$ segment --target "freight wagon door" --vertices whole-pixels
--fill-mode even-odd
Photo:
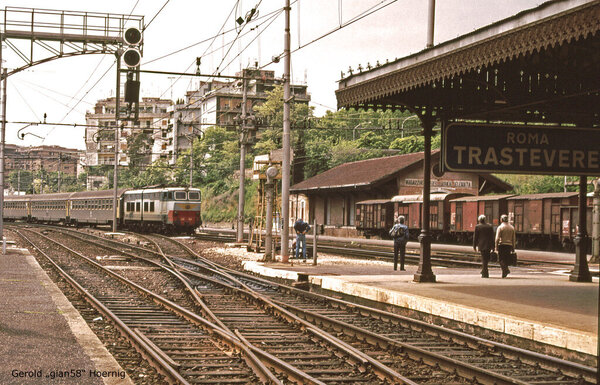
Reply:
[[[477,201],[470,201],[464,202],[463,209],[463,221],[464,225],[463,230],[470,232],[473,232],[477,223],[478,212]]]
[[[410,203],[409,206],[409,215],[410,221],[408,227],[411,228],[416,229],[420,229],[421,227],[420,223],[421,219],[421,204],[419,203]]]
[[[543,211],[542,206],[543,200],[529,200],[527,206],[526,211],[524,214],[524,230],[531,234],[538,234],[542,233],[543,221],[542,223]]]
[[[363,219],[361,213],[362,204],[357,204],[356,207],[355,224],[357,229],[363,228]]]
[[[397,202],[394,202],[394,207],[395,213],[399,216],[404,216],[405,220],[405,224],[410,227],[410,218],[408,205]]]
[[[572,207],[561,207],[560,212],[561,210],[561,225],[562,223],[561,232],[561,239],[571,239],[574,237],[576,229],[575,230],[576,216]]]
[[[451,216],[450,220],[451,230],[456,231],[461,231],[462,229],[462,202],[451,202]]]

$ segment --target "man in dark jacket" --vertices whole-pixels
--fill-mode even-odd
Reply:
[[[481,254],[482,264],[482,278],[489,278],[488,265],[490,258],[490,253],[494,248],[494,234],[493,227],[489,224],[487,224],[485,215],[480,215],[478,218],[479,224],[476,224],[473,241],[473,245],[474,251],[478,249]]]
[[[390,234],[394,240],[394,270],[397,270],[398,260],[398,254],[400,254],[400,270],[404,272],[405,255],[406,245],[409,238],[409,234],[408,227],[404,224],[405,220],[404,216],[398,216],[395,221],[394,226],[390,230]]]
[[[299,258],[300,244],[302,244],[303,259],[306,260],[306,234],[310,229],[310,225],[302,220],[302,218],[300,218],[295,222],[294,227],[297,235],[296,240],[295,258]]]

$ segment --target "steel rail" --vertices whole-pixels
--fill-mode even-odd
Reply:
[[[275,303],[265,296],[255,291],[239,280],[233,277],[227,272],[219,271],[220,267],[214,263],[210,262],[213,268],[204,268],[217,275],[223,275],[229,279],[234,281],[243,288],[229,286],[231,290],[235,290],[244,295],[249,296],[265,304],[275,311],[281,316],[292,322],[296,323],[328,343],[347,353],[357,363],[363,365],[370,365],[373,369],[382,379],[386,379],[405,384],[416,384],[416,383],[400,374],[391,368],[361,351],[349,345],[326,331],[319,328],[309,322],[298,317],[284,308]],[[204,261],[206,260],[185,245],[170,238],[159,235],[155,235],[161,238],[176,243],[193,255]],[[187,269],[180,270],[186,274],[208,279],[203,275],[196,275],[196,273]],[[223,285],[221,281],[213,279],[211,281],[216,284]]]
[[[221,340],[230,346],[249,353],[247,347],[233,334],[227,330],[223,330],[218,326],[190,311],[163,297],[131,281],[93,261],[83,255],[72,249],[42,234],[36,234],[47,240],[80,257],[86,262],[130,287],[131,287],[153,299],[158,304],[177,314],[188,321],[202,327],[210,333],[219,336]],[[266,383],[282,384],[277,378],[273,377],[269,370],[265,368],[261,361],[250,359],[251,363],[250,367],[254,370],[256,375]],[[127,336],[131,335],[131,337],[145,344],[156,356],[159,359],[174,373],[178,373],[162,359],[161,355],[149,345],[136,333],[128,328],[128,332]],[[28,240],[37,250],[43,253],[35,244]],[[184,384],[189,383],[179,375]],[[118,317],[111,312],[111,316],[118,320]],[[154,263],[154,261],[146,259],[146,262]],[[123,326],[128,327],[119,319],[119,321]],[[167,267],[163,266],[164,270],[169,270]],[[45,258],[49,258],[45,253]],[[95,300],[103,306],[98,300]],[[54,262],[53,265],[58,266]]]
[[[262,372],[265,372],[262,360],[257,359],[255,355],[262,357],[266,361],[275,369],[300,383],[320,385],[325,385],[321,382],[305,372],[273,356],[252,344],[245,344],[240,340],[239,348],[247,352],[252,361],[248,366],[259,367]],[[133,258],[138,259],[161,268],[176,278],[190,290],[192,296],[201,308],[209,315],[213,322],[229,334],[229,337],[237,339],[236,334],[220,321],[208,307],[201,298],[197,290],[191,288],[188,281],[176,271],[165,266],[156,261],[135,255],[113,247],[104,245],[99,246]],[[116,241],[102,238],[87,234],[87,236],[99,239],[100,240],[127,246],[145,252],[164,256],[164,253],[146,249],[142,247],[121,243]],[[280,383],[267,369],[264,377],[271,377],[275,383]],[[76,234],[69,235],[84,241],[85,239]]]
[[[410,324],[436,334],[444,335],[460,343],[474,347],[481,346],[488,346],[509,357],[513,357],[531,365],[539,365],[550,370],[558,370],[576,377],[586,377],[591,379],[596,377],[596,368],[573,362],[521,348],[475,336],[459,331],[436,325],[415,319],[354,303],[337,298],[327,296],[303,290],[230,269],[224,267],[233,274],[243,277],[248,280],[259,282],[265,285],[274,286],[294,294],[315,299],[325,300],[343,307],[354,309],[363,313],[372,314],[375,318]],[[192,260],[185,263],[194,263]]]
[[[587,366],[508,345],[473,336],[465,333],[415,320],[379,310],[333,298],[322,296],[302,290],[279,284],[220,266],[220,269],[227,270],[234,275],[243,276],[248,280],[261,281],[269,285],[281,287],[287,290],[293,291],[304,296],[308,295],[317,296],[325,300],[338,303],[375,314],[379,317],[383,316],[393,319],[418,325],[422,328],[449,336],[454,339],[472,346],[492,346],[499,351],[531,365],[539,365],[553,371],[558,370],[576,377],[580,376],[590,379],[596,378],[596,368]],[[496,380],[510,381],[506,383],[520,383],[506,376],[495,374],[490,375],[491,372],[468,364],[464,367],[467,372],[471,371],[492,379],[496,376]],[[170,238],[165,238],[179,244],[197,258],[215,267],[217,265],[207,260],[196,253],[186,245]],[[423,354],[422,349],[414,347],[417,354]],[[439,364],[444,364],[445,358]],[[190,260],[186,263],[195,263]],[[409,344],[403,344],[408,348]]]
[[[176,370],[163,359],[164,358],[142,339],[118,317],[67,273],[48,255],[34,244],[30,239],[18,230],[14,231],[38,251],[69,284],[84,297],[86,301],[102,314],[113,321],[117,328],[125,338],[127,338],[137,351],[161,373],[170,380],[169,383],[176,384],[189,384]]]
[[[468,334],[429,324],[397,315],[340,300],[322,296],[275,283],[229,269],[221,267],[214,263],[200,256],[188,247],[180,242],[166,237],[162,238],[179,245],[197,258],[216,269],[227,270],[232,274],[243,277],[250,280],[262,282],[267,285],[277,286],[289,291],[293,291],[304,296],[318,296],[322,298],[327,298],[328,301],[335,301],[343,306],[357,309],[362,312],[367,311],[377,317],[387,318],[397,321],[415,323],[425,330],[429,330],[436,333],[441,333],[446,335],[450,334],[453,340],[457,340],[472,346],[491,346],[508,356],[517,358],[526,363],[533,364],[537,364],[550,370],[554,370],[558,369],[565,373],[588,378],[595,378],[596,370],[593,368],[537,353],[507,345],[472,336]],[[146,252],[152,252],[152,251],[142,248],[138,248]],[[115,243],[124,244],[114,241],[110,241]],[[367,330],[367,337],[372,338],[368,334]],[[233,277],[228,274],[230,279]],[[188,263],[194,262],[186,261]]]

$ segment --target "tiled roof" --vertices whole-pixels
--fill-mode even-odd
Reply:
[[[342,164],[306,180],[294,185],[290,189],[291,192],[298,192],[310,190],[368,186],[380,181],[388,179],[401,170],[422,160],[424,152],[370,159]],[[433,154],[437,154],[436,150]]]

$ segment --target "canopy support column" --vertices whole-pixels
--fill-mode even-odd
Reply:
[[[417,272],[414,276],[414,282],[435,282],[436,278],[431,267],[431,245],[432,237],[430,231],[430,192],[431,170],[431,144],[432,130],[435,120],[429,113],[427,116],[420,118],[423,129],[424,139],[423,181],[423,199],[421,232],[418,238],[420,243],[420,260]]]
[[[587,234],[587,176],[580,176],[579,185],[578,225],[578,229],[577,234],[574,240],[576,254],[576,258],[574,267],[569,278],[570,281],[581,282],[592,282],[592,278],[589,269],[587,258],[587,253],[589,238]]]

